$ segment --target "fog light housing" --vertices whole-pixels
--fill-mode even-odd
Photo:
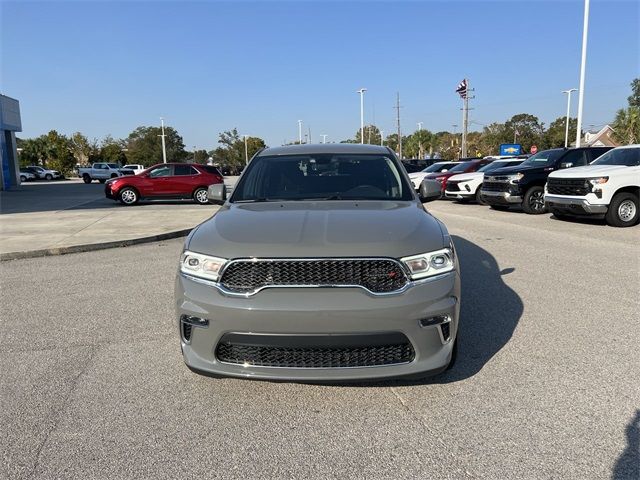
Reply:
[[[451,322],[451,317],[447,314],[443,314],[437,315],[431,317],[420,319],[419,323],[421,327],[427,327]]]
[[[183,323],[199,327],[208,327],[209,325],[209,320],[195,316],[183,315],[181,315],[180,319]]]

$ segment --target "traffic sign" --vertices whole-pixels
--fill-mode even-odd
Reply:
[[[501,144],[500,147],[500,155],[503,156],[516,155],[520,155],[522,151],[522,148],[520,144]]]

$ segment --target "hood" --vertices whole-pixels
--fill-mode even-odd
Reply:
[[[538,170],[542,171],[554,167],[548,166],[544,167],[542,166],[536,166],[530,165],[524,166],[521,164],[518,165],[510,166],[497,169],[492,171],[487,174],[489,176],[494,176],[515,174],[521,172],[533,171]]]
[[[423,178],[428,175],[428,173],[422,172],[416,172],[408,174],[408,175],[410,179],[421,178]]]
[[[429,179],[444,178],[442,177],[447,178],[453,175],[455,175],[448,172],[438,172],[436,173],[432,173],[425,176]]]
[[[200,225],[190,237],[188,248],[195,252],[227,258],[261,257],[268,258],[349,257],[390,257],[397,258],[440,249],[444,247],[444,234],[439,222],[415,202],[374,201],[324,201],[320,202],[275,202],[244,204],[226,204],[211,218]]]
[[[484,174],[484,172],[469,172],[471,173],[466,173],[454,175],[450,177],[448,181],[451,182],[456,182],[467,181],[476,179],[483,178]]]
[[[553,172],[549,177],[556,178],[576,178],[595,177],[604,176],[631,168],[623,165],[588,165],[577,167],[564,169]]]

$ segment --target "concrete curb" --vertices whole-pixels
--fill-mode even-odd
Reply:
[[[65,247],[57,247],[45,249],[29,251],[4,253],[0,254],[0,261],[7,261],[57,255],[61,255],[99,250],[113,248],[124,247],[153,242],[177,238],[187,236],[195,227],[184,229],[151,236],[115,241],[80,245],[76,245]]]

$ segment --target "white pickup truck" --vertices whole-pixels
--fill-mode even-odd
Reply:
[[[559,170],[550,174],[546,182],[544,199],[550,211],[558,218],[568,215],[603,215],[610,226],[626,227],[638,224],[640,208],[639,202],[640,194],[640,145],[630,145],[610,150],[587,166]]]
[[[78,175],[86,184],[90,183],[94,180],[97,180],[101,183],[105,183],[107,179],[119,177],[126,175],[131,175],[135,172],[122,169],[118,164],[112,163],[104,163],[94,163],[91,167],[81,168],[78,169]]]

